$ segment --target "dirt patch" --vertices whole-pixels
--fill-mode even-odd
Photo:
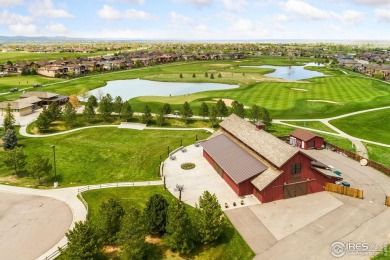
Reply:
[[[336,101],[326,100],[306,100],[309,102],[317,102],[328,103],[337,104],[341,104],[337,102]]]
[[[17,176],[13,175],[9,176],[0,177],[0,183],[12,184],[19,183],[20,181]]]
[[[103,249],[104,255],[110,259],[116,259],[118,258],[121,251],[119,247],[111,246],[105,246]]]
[[[291,88],[291,90],[302,91],[309,91],[307,89],[293,88]]]
[[[151,244],[155,245],[163,252],[164,258],[165,259],[186,259],[182,257],[181,257],[179,253],[173,252],[165,247],[161,238],[157,237],[154,237],[148,236],[145,238],[145,242]]]
[[[159,245],[162,245],[162,239],[158,237],[154,237],[148,236],[145,238],[145,242],[147,243]]]

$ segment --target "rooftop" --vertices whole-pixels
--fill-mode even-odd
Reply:
[[[308,141],[319,135],[317,135],[309,131],[302,129],[297,129],[290,133],[290,136],[292,136],[297,138],[303,141]]]

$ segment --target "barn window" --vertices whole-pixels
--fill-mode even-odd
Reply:
[[[291,170],[291,174],[297,174],[301,173],[301,163],[295,163],[293,164],[292,165]]]

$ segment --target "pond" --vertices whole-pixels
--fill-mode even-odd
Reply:
[[[113,97],[120,96],[123,100],[127,100],[135,97],[144,96],[172,96],[185,95],[194,93],[199,92],[213,90],[220,90],[238,88],[238,85],[234,85],[211,83],[195,83],[173,82],[162,82],[145,80],[137,79],[132,79],[130,80],[121,80],[109,81],[106,86],[92,90],[89,93],[95,96],[99,96],[98,93],[102,91],[104,95],[109,94]]]
[[[286,79],[287,80],[298,80],[311,78],[316,77],[325,76],[325,74],[315,71],[306,70],[304,67],[307,66],[323,66],[322,64],[312,63],[307,63],[306,65],[302,66],[273,66],[269,65],[255,66],[242,66],[240,67],[255,68],[268,68],[275,69],[275,71],[271,73],[266,74],[265,76],[269,77]]]

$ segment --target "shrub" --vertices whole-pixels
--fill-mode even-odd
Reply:
[[[181,163],[181,168],[185,170],[189,170],[195,168],[195,164],[193,163],[183,163],[182,165]]]

